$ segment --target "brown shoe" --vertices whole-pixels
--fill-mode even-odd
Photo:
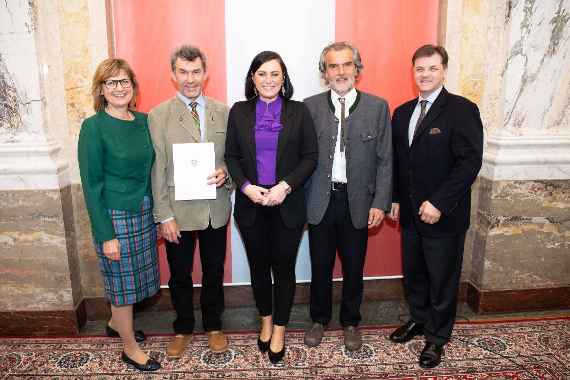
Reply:
[[[360,349],[362,345],[362,340],[360,332],[356,326],[348,326],[344,328],[344,341],[346,349],[350,351],[356,351]]]
[[[169,358],[179,358],[184,351],[187,345],[191,342],[192,336],[191,334],[187,334],[181,335],[182,334],[177,334],[172,341],[168,344],[166,353]]]
[[[218,330],[208,332],[208,341],[209,349],[213,352],[218,353],[225,352],[228,348],[228,342],[225,336],[222,331]]]
[[[323,338],[325,326],[321,323],[315,322],[310,328],[306,330],[304,338],[304,343],[309,347],[314,347],[318,346],[321,342]]]

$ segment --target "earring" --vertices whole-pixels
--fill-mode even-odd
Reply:
[[[258,92],[256,88],[255,86],[254,89],[253,88],[255,96],[258,96]]]
[[[281,91],[281,92],[283,96],[284,98],[285,96],[285,90],[284,86],[282,86]]]

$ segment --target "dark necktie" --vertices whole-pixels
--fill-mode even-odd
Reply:
[[[421,123],[425,117],[426,113],[426,106],[428,101],[426,100],[421,100],[420,103],[421,111],[418,119],[416,123],[413,135],[413,139],[415,139],[417,135],[419,128],[419,127]]]
[[[192,102],[190,103],[191,109],[191,114],[196,126],[200,132],[200,121],[199,116],[197,112],[197,108],[198,104],[197,102]]]
[[[340,152],[344,152],[345,148],[346,141],[345,120],[346,111],[345,108],[345,98],[341,97],[338,99],[341,106],[341,112],[340,123],[341,135],[340,148]]]

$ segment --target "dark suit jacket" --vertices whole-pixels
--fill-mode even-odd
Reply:
[[[418,99],[412,100],[402,105],[395,110],[392,121],[393,128],[394,164],[394,202],[400,203],[400,224],[407,229],[414,222],[421,236],[438,237],[450,237],[466,231],[469,227],[470,215],[470,189],[482,165],[483,139],[483,128],[477,106],[465,98],[448,93],[444,87],[422,122],[410,147],[408,147],[408,129],[411,116]],[[442,216],[438,222],[432,225],[421,222],[418,215],[419,207],[426,199],[442,212]]]
[[[277,182],[283,180],[291,186],[292,191],[279,206],[284,224],[291,228],[303,225],[306,221],[305,196],[304,183],[316,167],[317,161],[317,142],[313,122],[307,109],[303,103],[290,100],[283,100],[281,119],[283,126],[278,138],[276,172]],[[235,103],[231,109],[229,115],[226,142],[225,159],[230,174],[237,187],[235,199],[234,217],[238,223],[250,227],[255,221],[257,206],[239,190],[247,180],[252,184],[258,184],[255,139],[255,109],[257,98],[249,100]]]

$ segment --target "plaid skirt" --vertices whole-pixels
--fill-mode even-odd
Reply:
[[[127,305],[136,303],[157,293],[160,285],[158,266],[157,235],[152,213],[152,200],[150,196],[145,196],[139,212],[133,212],[122,210],[107,210],[112,219],[116,237],[120,244],[120,260],[109,260],[103,253],[103,244],[95,242],[95,249],[97,253],[100,268],[103,275],[106,296],[112,305]]]

